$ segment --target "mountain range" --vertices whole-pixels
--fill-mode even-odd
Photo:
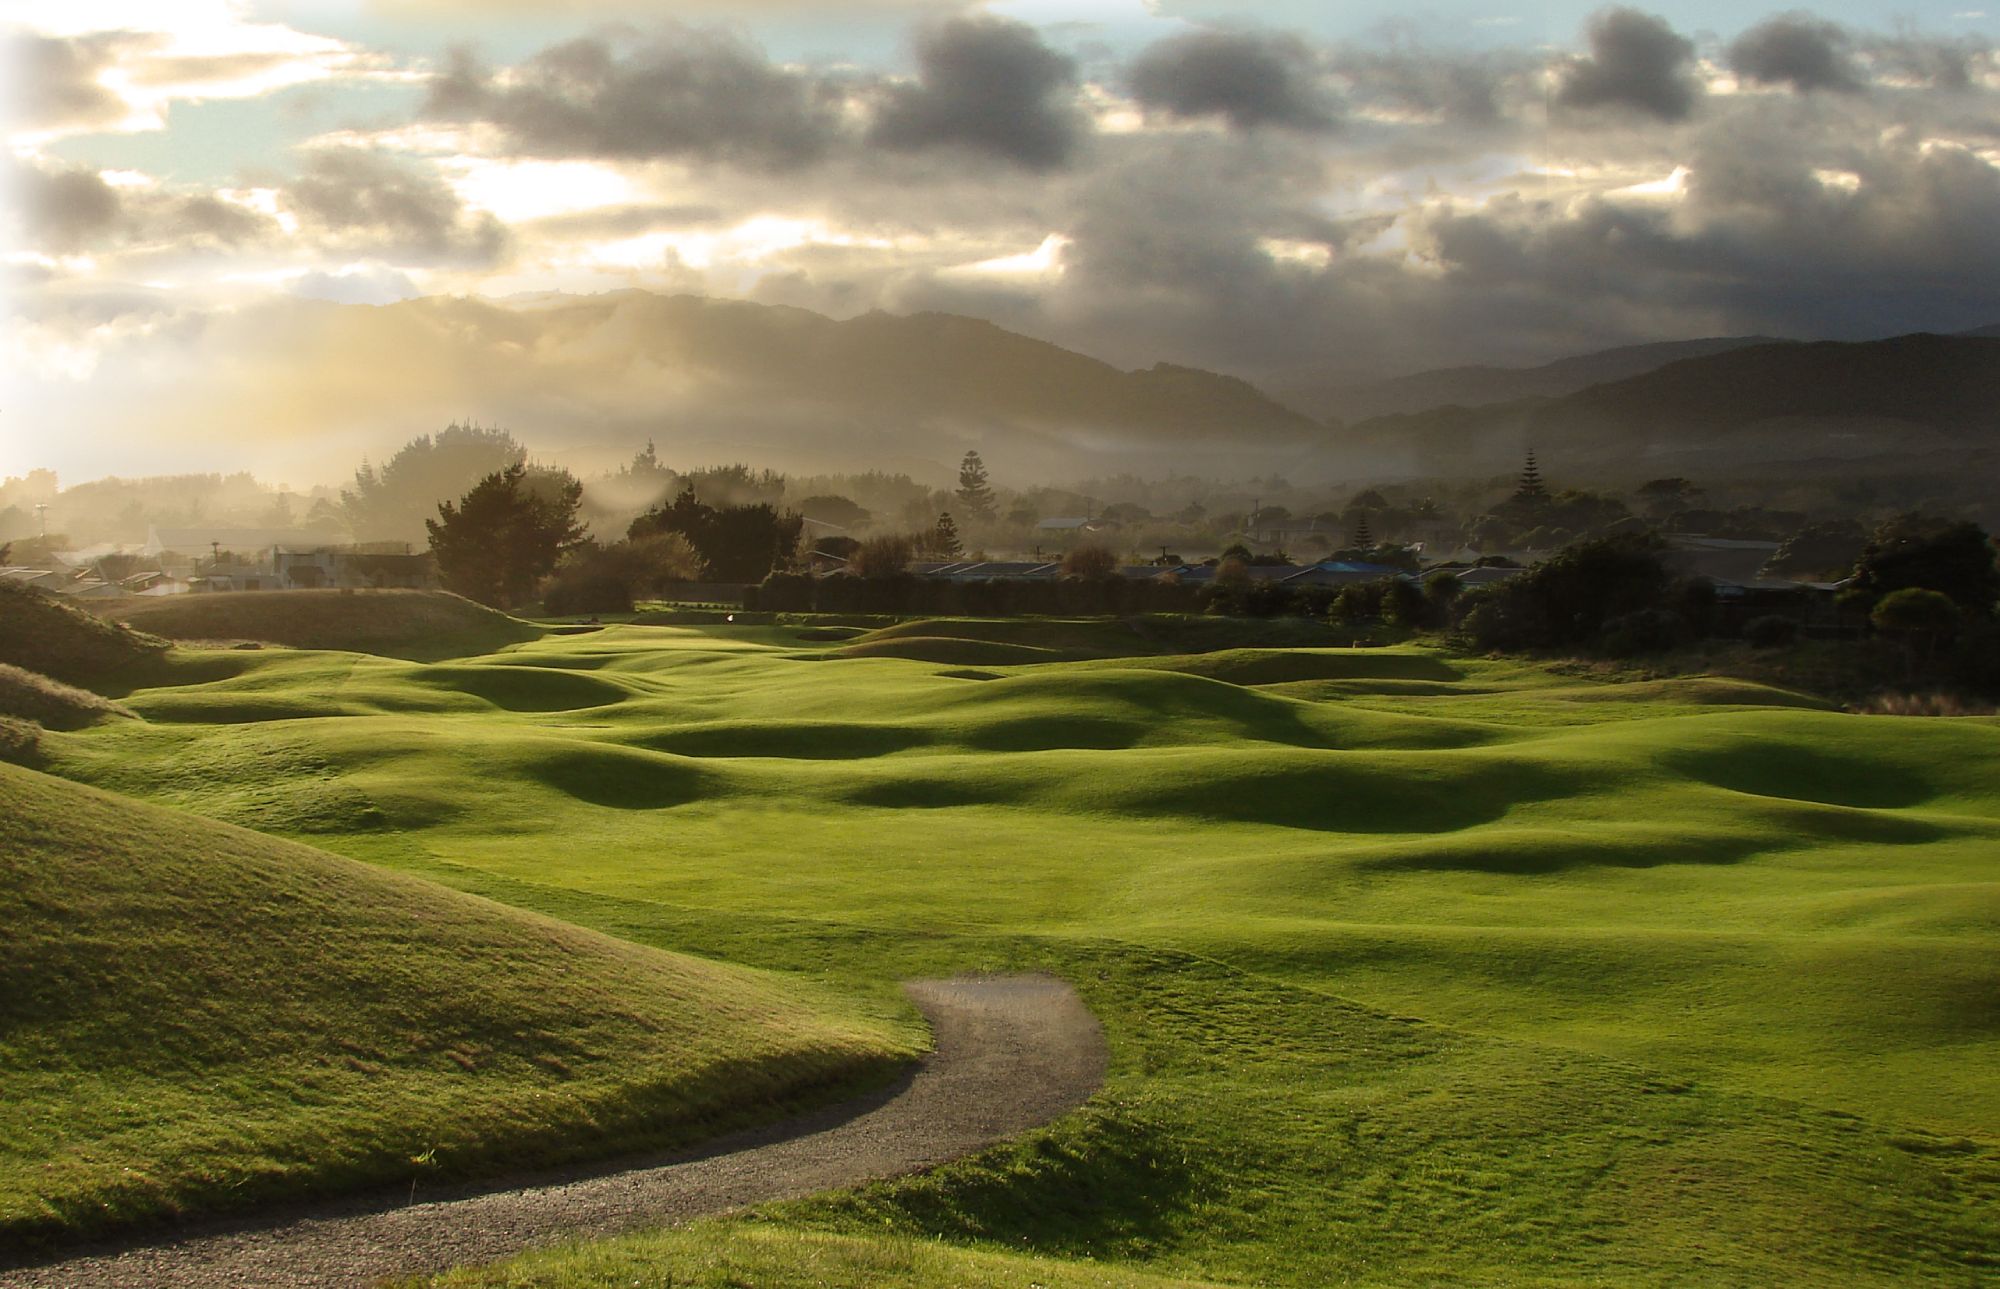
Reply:
[[[1530,397],[1478,406],[1451,405],[1366,419],[1335,433],[1329,450],[1358,472],[1407,476],[1475,474],[1509,469],[1527,449],[1561,460],[1569,471],[1596,476],[1694,474],[1784,468],[1815,473],[1885,467],[1948,472],[1963,468],[1968,454],[2000,450],[2000,339],[1992,327],[1981,333],[1948,336],[1917,334],[1869,342],[1775,342],[1731,347],[1555,397]]]
[[[1168,364],[1130,371],[978,319],[944,313],[866,314],[842,320],[787,306],[630,290],[591,296],[552,295],[504,300],[434,297],[377,306],[286,299],[173,331],[176,354],[100,375],[102,424],[75,428],[119,435],[145,424],[152,440],[250,443],[309,477],[336,477],[454,419],[508,427],[546,461],[589,473],[627,459],[649,439],[682,467],[738,461],[790,471],[900,470],[944,484],[967,449],[979,449],[998,480],[1016,485],[1130,472],[1242,480],[1276,472],[1307,483],[1420,476],[1475,477],[1513,468],[1527,445],[1562,457],[1574,471],[1684,473],[1767,463],[1912,458],[1994,444],[2000,400],[2000,332],[1824,345],[1742,336],[1620,348],[1526,369],[1458,368],[1383,381],[1350,395],[1346,408],[1390,407],[1380,416],[1332,419],[1310,415],[1233,376]]]

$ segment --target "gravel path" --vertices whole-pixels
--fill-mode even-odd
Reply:
[[[1085,1100],[1103,1080],[1107,1050],[1098,1024],[1067,984],[1048,976],[1024,975],[914,982],[905,988],[934,1028],[936,1048],[907,1080],[887,1091],[775,1126],[713,1142],[702,1150],[546,1177],[504,1189],[461,1190],[412,1205],[381,1199],[318,1204],[253,1221],[183,1228],[163,1243],[76,1251],[60,1262],[0,1272],[0,1287],[124,1288],[354,1286],[495,1259],[536,1244],[658,1225],[904,1173],[961,1156],[1009,1135],[1046,1123]]]

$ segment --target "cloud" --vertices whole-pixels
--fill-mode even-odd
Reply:
[[[1685,119],[1691,113],[1698,88],[1689,74],[1695,53],[1692,42],[1676,33],[1663,19],[1628,8],[1618,7],[1598,11],[1586,25],[1590,56],[1572,59],[1562,74],[1557,103],[1574,110],[1618,109],[1670,121]]]
[[[1338,116],[1335,100],[1319,81],[1313,51],[1296,36],[1208,30],[1170,37],[1151,45],[1134,60],[1128,76],[1133,94],[1142,104],[1183,117],[1220,116],[1240,130],[1269,125],[1312,131],[1332,129]]]
[[[175,193],[151,188],[118,188],[93,169],[15,162],[8,182],[21,241],[31,249],[62,254],[122,249],[174,243],[233,246],[255,241],[276,230],[265,216],[206,194]]]
[[[1851,38],[1840,26],[1802,13],[1791,13],[1772,18],[1745,31],[1727,48],[1729,67],[1750,80],[1764,84],[1786,84],[1799,93],[1817,90],[1856,93],[1866,90],[1866,79],[1851,57]]]
[[[549,48],[501,76],[480,65],[468,51],[454,52],[445,71],[431,82],[427,114],[434,119],[488,122],[500,131],[510,152],[537,157],[679,158],[784,170],[809,164],[824,155],[838,130],[839,88],[813,75],[772,65],[760,51],[729,32],[671,24],[643,44],[625,48],[608,37],[587,37]]]
[[[292,294],[307,299],[346,304],[384,305],[418,297],[422,293],[406,274],[382,264],[351,266],[336,272],[317,270],[307,272],[292,284]]]
[[[0,65],[7,69],[12,86],[8,92],[6,127],[8,132],[60,132],[116,126],[128,113],[125,101],[100,79],[126,52],[154,43],[155,38],[123,32],[104,32],[72,37],[53,37],[24,32],[6,36],[0,43]]]
[[[1331,69],[1349,82],[1349,99],[1358,109],[1370,107],[1447,124],[1485,126],[1502,120],[1540,65],[1529,56],[1515,51],[1491,51],[1474,54],[1430,50],[1413,43],[1401,42],[1385,50],[1349,44],[1334,51],[1330,57]]]
[[[380,153],[357,148],[327,148],[308,154],[302,172],[282,189],[284,206],[299,219],[302,232],[332,247],[354,248],[387,260],[488,265],[498,261],[508,241],[506,228],[489,214],[467,212],[450,187],[434,173]]]
[[[1993,48],[1989,42],[1976,37],[1941,38],[1905,36],[1864,38],[1863,47],[1876,67],[1890,76],[1948,91],[1963,91],[1972,87],[1981,64],[1991,65]]]
[[[988,17],[957,17],[922,29],[916,39],[918,81],[886,85],[868,139],[891,151],[917,151],[942,148],[965,150],[1005,161],[1030,170],[1047,171],[1064,165],[1076,150],[1084,127],[1073,100],[1078,78],[1075,62],[1047,47],[1033,29],[1021,23]]]

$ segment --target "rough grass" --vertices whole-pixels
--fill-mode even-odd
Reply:
[[[104,621],[75,605],[39,590],[9,583],[0,583],[0,662],[76,685],[93,684],[157,658],[168,647],[166,641],[122,624]]]
[[[458,1271],[428,1282],[443,1289],[570,1289],[606,1285],[693,1289],[921,1289],[952,1285],[961,1289],[1203,1289],[1194,1281],[1145,1274],[1128,1269],[1008,1253],[968,1250],[910,1237],[865,1238],[763,1225],[703,1223],[686,1228],[538,1251],[490,1268]]]
[[[210,593],[121,602],[106,611],[137,628],[176,641],[251,640],[306,649],[347,650],[401,658],[435,660],[486,652],[540,636],[543,629],[456,595],[440,591],[319,589],[247,593]]]
[[[9,664],[0,663],[0,715],[35,722],[49,729],[78,729],[111,717],[133,717],[129,708],[93,693]]]
[[[372,1184],[416,1183],[685,1140],[886,1077],[910,1053],[910,1033],[830,1003],[830,995],[779,978],[637,946],[301,846],[0,765],[0,1072],[0,1242],[75,1235],[122,1223]]]
[[[1195,655],[1098,622],[914,625],[910,636],[1082,653],[1127,632],[1129,656],[978,668],[892,657],[834,658],[790,627],[604,628],[438,669],[339,654],[189,656],[181,681],[128,699],[146,717],[45,739],[60,771],[323,845],[639,942],[832,978],[887,1005],[899,977],[971,969],[1040,966],[1078,982],[1114,1044],[1113,1081],[1089,1112],[990,1155],[850,1197],[772,1209],[786,1231],[931,1239],[1137,1272],[1276,1284],[1971,1284],[1993,1275],[2000,1218],[2000,720],[1853,716],[1767,684],[1594,675],[1415,648],[1273,652],[1273,641],[1208,635]],[[710,1254],[670,1237],[657,1245],[538,1254],[529,1284],[676,1283]],[[614,686],[558,692],[542,672]],[[480,692],[514,668],[523,690]]]

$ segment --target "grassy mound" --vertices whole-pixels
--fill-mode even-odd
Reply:
[[[0,715],[32,721],[51,729],[79,729],[112,716],[132,717],[130,709],[90,692],[12,665],[0,663]]]
[[[1147,1274],[1129,1269],[1009,1253],[970,1250],[903,1236],[870,1239],[766,1225],[702,1223],[695,1226],[532,1252],[487,1268],[460,1270],[418,1283],[441,1289],[581,1289],[585,1286],[657,1285],[688,1289],[927,1289],[940,1285],[966,1289],[1202,1289],[1203,1282]]]
[[[1000,666],[1062,661],[1077,656],[1067,651],[995,641],[947,636],[902,635],[893,637],[863,639],[832,651],[834,656],[845,658],[898,658],[957,666]]]
[[[1243,648],[1329,647],[1346,640],[1322,622],[1295,618],[1254,619],[1163,614],[1113,618],[1049,619],[1025,618],[932,618],[912,620],[884,627],[860,637],[858,643],[917,638],[939,638],[1017,646],[1073,659],[1124,658],[1145,654],[1194,653]]]
[[[772,977],[632,945],[286,842],[130,801],[17,768],[0,767],[0,1068],[7,1071],[0,1130],[0,1240],[72,1235],[113,1224],[339,1188],[475,1174],[693,1138],[890,1074],[909,1046],[879,1020],[829,1012],[817,991]]]
[[[129,624],[172,640],[253,640],[299,648],[355,651],[411,659],[436,660],[486,652],[542,635],[541,628],[447,592],[404,590],[345,591],[328,589],[174,596],[119,604],[110,611]]]
[[[168,648],[166,641],[119,623],[105,621],[68,602],[35,589],[0,582],[0,662],[73,684],[89,684],[117,671],[156,658]]]

